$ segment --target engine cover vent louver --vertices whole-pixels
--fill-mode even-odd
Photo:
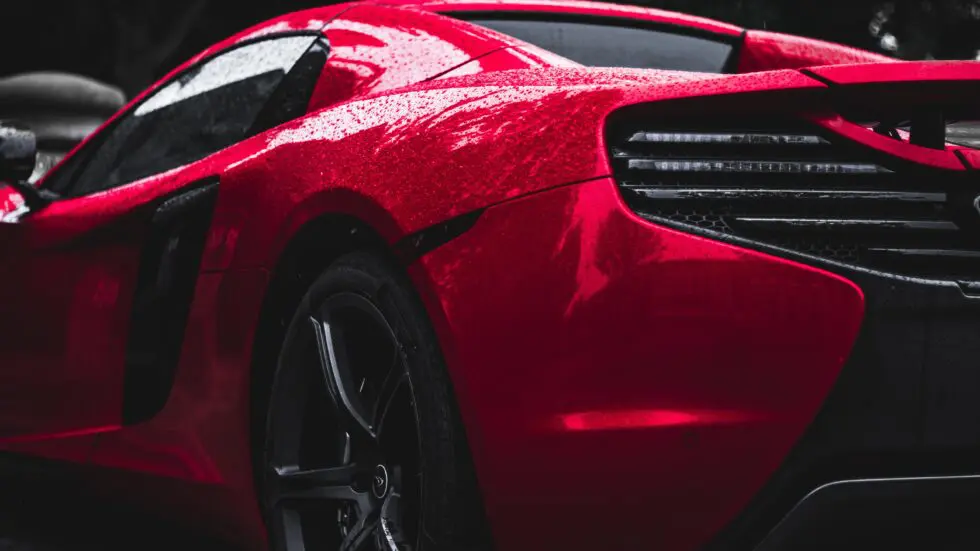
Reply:
[[[980,179],[967,173],[955,173],[891,162],[876,152],[823,135],[800,124],[745,130],[746,126],[713,127],[707,130],[660,129],[634,123],[609,130],[608,139],[614,172],[626,202],[639,214],[659,223],[731,236],[880,271],[934,279],[980,281],[980,205]]]

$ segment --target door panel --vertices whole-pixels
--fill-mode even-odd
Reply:
[[[5,243],[0,281],[0,311],[5,317],[0,335],[0,441],[109,428],[124,423],[125,400],[146,400],[132,410],[145,415],[166,398],[168,370],[172,371],[178,358],[186,312],[193,290],[216,191],[216,179],[212,177],[186,184],[190,171],[180,171],[116,190],[111,200],[103,195],[60,201],[41,213],[12,224],[0,224],[0,242]],[[126,399],[127,390],[140,392]]]
[[[38,217],[0,226],[0,240],[8,242],[0,288],[0,311],[5,316],[0,343],[0,441],[14,436],[51,434],[86,428],[111,426],[120,422],[122,369],[130,303],[138,269],[140,248],[145,231],[136,212],[111,213],[81,212],[72,217],[73,205],[84,211],[83,198],[59,206],[65,217]]]
[[[117,119],[58,168],[41,185],[64,198],[39,211],[0,226],[0,361],[0,447],[13,440],[100,430],[143,421],[155,415],[167,402],[183,344],[184,333],[217,194],[217,174],[239,158],[235,144],[303,112],[327,52],[315,32],[266,37],[236,46],[181,73]]]

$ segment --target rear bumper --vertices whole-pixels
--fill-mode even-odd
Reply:
[[[705,544],[743,511],[777,470],[806,431],[831,390],[855,342],[864,312],[863,292],[850,281],[823,270],[651,224],[634,215],[622,204],[614,181],[603,179],[542,192],[488,209],[470,231],[425,256],[411,271],[437,328],[456,389],[498,547],[505,549],[695,549]]]
[[[751,549],[811,492],[827,484],[856,479],[954,477],[941,486],[951,489],[948,520],[925,516],[917,523],[898,507],[870,513],[890,520],[894,532],[911,541],[913,531],[931,538],[927,548],[980,548],[980,534],[954,529],[935,531],[944,522],[958,522],[980,508],[980,487],[969,475],[980,473],[980,297],[967,295],[969,288],[948,282],[900,277],[809,258],[805,262],[845,277],[859,286],[864,293],[866,313],[856,345],[821,411],[774,475],[739,516],[715,537],[708,550]],[[928,507],[947,498],[918,497],[920,487],[931,488],[925,493],[931,497],[936,484],[925,486],[901,485],[912,490],[895,503],[909,503],[912,510]],[[810,532],[801,539],[771,539],[762,550],[810,549]],[[862,518],[860,499],[848,507],[855,519]],[[820,539],[828,545],[822,548],[858,549]],[[890,546],[882,540],[874,548],[917,548]],[[863,530],[885,521],[871,519]]]
[[[980,505],[980,427],[980,298],[967,296],[958,284],[896,277],[775,250],[745,243],[727,244],[653,225],[633,215],[620,200],[614,181],[603,179],[540,193],[489,209],[469,232],[429,254],[412,269],[438,328],[457,390],[498,545],[509,550],[550,548],[762,550],[890,547],[890,542],[980,547],[980,536],[968,529]]]

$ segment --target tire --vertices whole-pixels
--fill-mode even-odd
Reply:
[[[370,549],[427,551],[491,549],[489,534],[464,431],[438,342],[421,302],[404,275],[390,261],[369,252],[357,252],[339,258],[326,269],[307,291],[289,325],[276,367],[266,425],[260,492],[272,548],[282,550]]]

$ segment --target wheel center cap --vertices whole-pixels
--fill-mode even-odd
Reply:
[[[373,476],[372,489],[374,496],[380,499],[384,497],[388,493],[389,483],[389,477],[387,469],[384,465],[377,465]]]

